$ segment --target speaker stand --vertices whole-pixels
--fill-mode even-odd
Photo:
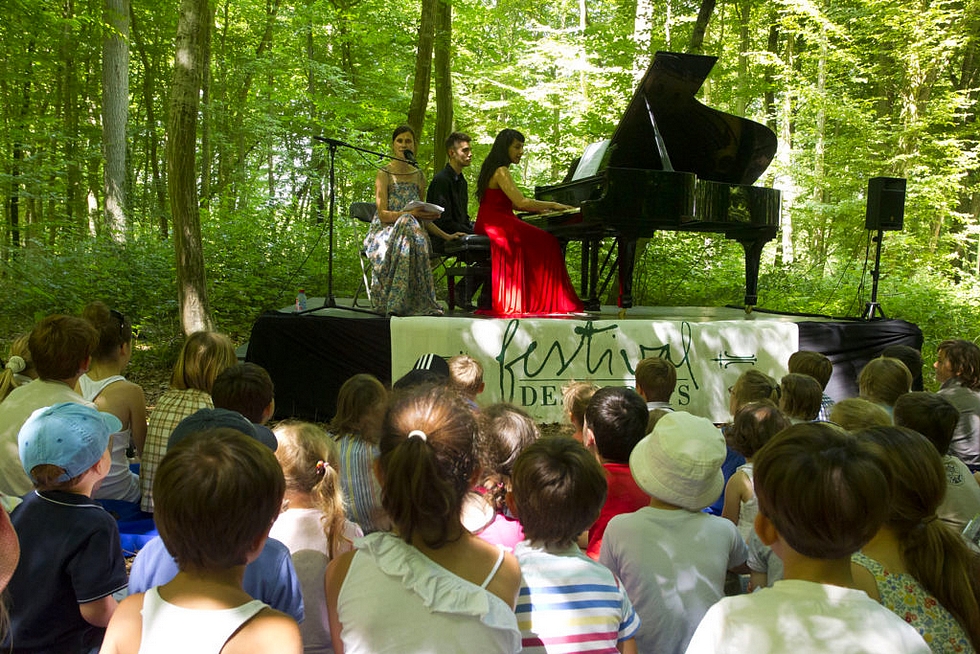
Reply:
[[[880,271],[880,265],[883,237],[883,229],[877,230],[877,236],[872,238],[876,243],[876,250],[875,263],[871,275],[873,280],[871,297],[870,301],[866,303],[864,313],[862,318],[866,321],[873,320],[877,313],[882,319],[887,318],[878,300],[878,287]]]

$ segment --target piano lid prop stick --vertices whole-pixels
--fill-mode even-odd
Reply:
[[[646,107],[654,133],[654,138],[664,171],[673,172],[674,170],[662,136],[659,129],[647,96],[644,94],[644,100]]]

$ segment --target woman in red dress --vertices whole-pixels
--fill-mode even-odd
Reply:
[[[527,316],[583,312],[583,305],[576,294],[566,269],[564,256],[558,241],[550,234],[518,219],[513,210],[545,212],[572,208],[562,204],[525,198],[512,179],[508,166],[518,163],[522,157],[525,139],[521,133],[512,129],[504,129],[497,136],[490,152],[483,164],[478,178],[477,193],[480,204],[474,232],[490,237],[493,300],[492,310],[484,313],[499,316]]]

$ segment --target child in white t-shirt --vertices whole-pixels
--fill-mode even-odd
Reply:
[[[768,652],[849,653],[910,652],[925,654],[931,650],[913,627],[854,587],[849,558],[876,533],[888,514],[889,484],[870,448],[831,423],[800,423],[778,434],[754,456],[754,478],[759,507],[755,528],[764,544],[770,545],[784,563],[784,579],[756,593],[723,598],[706,613],[688,645],[688,653],[723,652]]]

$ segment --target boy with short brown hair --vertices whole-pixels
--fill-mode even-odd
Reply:
[[[687,652],[782,652],[791,650],[820,653],[930,652],[929,648],[914,627],[855,588],[851,572],[851,555],[869,541],[887,517],[889,509],[889,483],[871,449],[835,425],[827,423],[799,423],[775,436],[754,456],[754,480],[759,503],[756,530],[762,540],[784,561],[784,579],[754,594],[723,598],[708,610],[689,643]]]
[[[298,626],[292,618],[251,597],[241,588],[246,564],[259,557],[286,491],[283,473],[270,449],[235,429],[219,428],[197,433],[177,443],[163,458],[154,480],[155,510],[154,517],[165,545],[178,561],[180,571],[171,582],[125,598],[109,626],[102,652],[109,654],[134,654],[139,651],[220,651],[226,654],[251,653],[298,653],[303,649]]]
[[[522,584],[516,608],[525,653],[566,652],[571,645],[579,653],[619,651],[637,652],[633,636],[639,627],[639,620],[620,582],[607,568],[585,556],[575,542],[578,535],[595,520],[605,499],[606,483],[603,467],[583,445],[567,437],[545,437],[526,447],[516,459],[512,477],[513,491],[508,494],[508,504],[522,522],[526,539],[515,547],[514,552],[521,566]]]

